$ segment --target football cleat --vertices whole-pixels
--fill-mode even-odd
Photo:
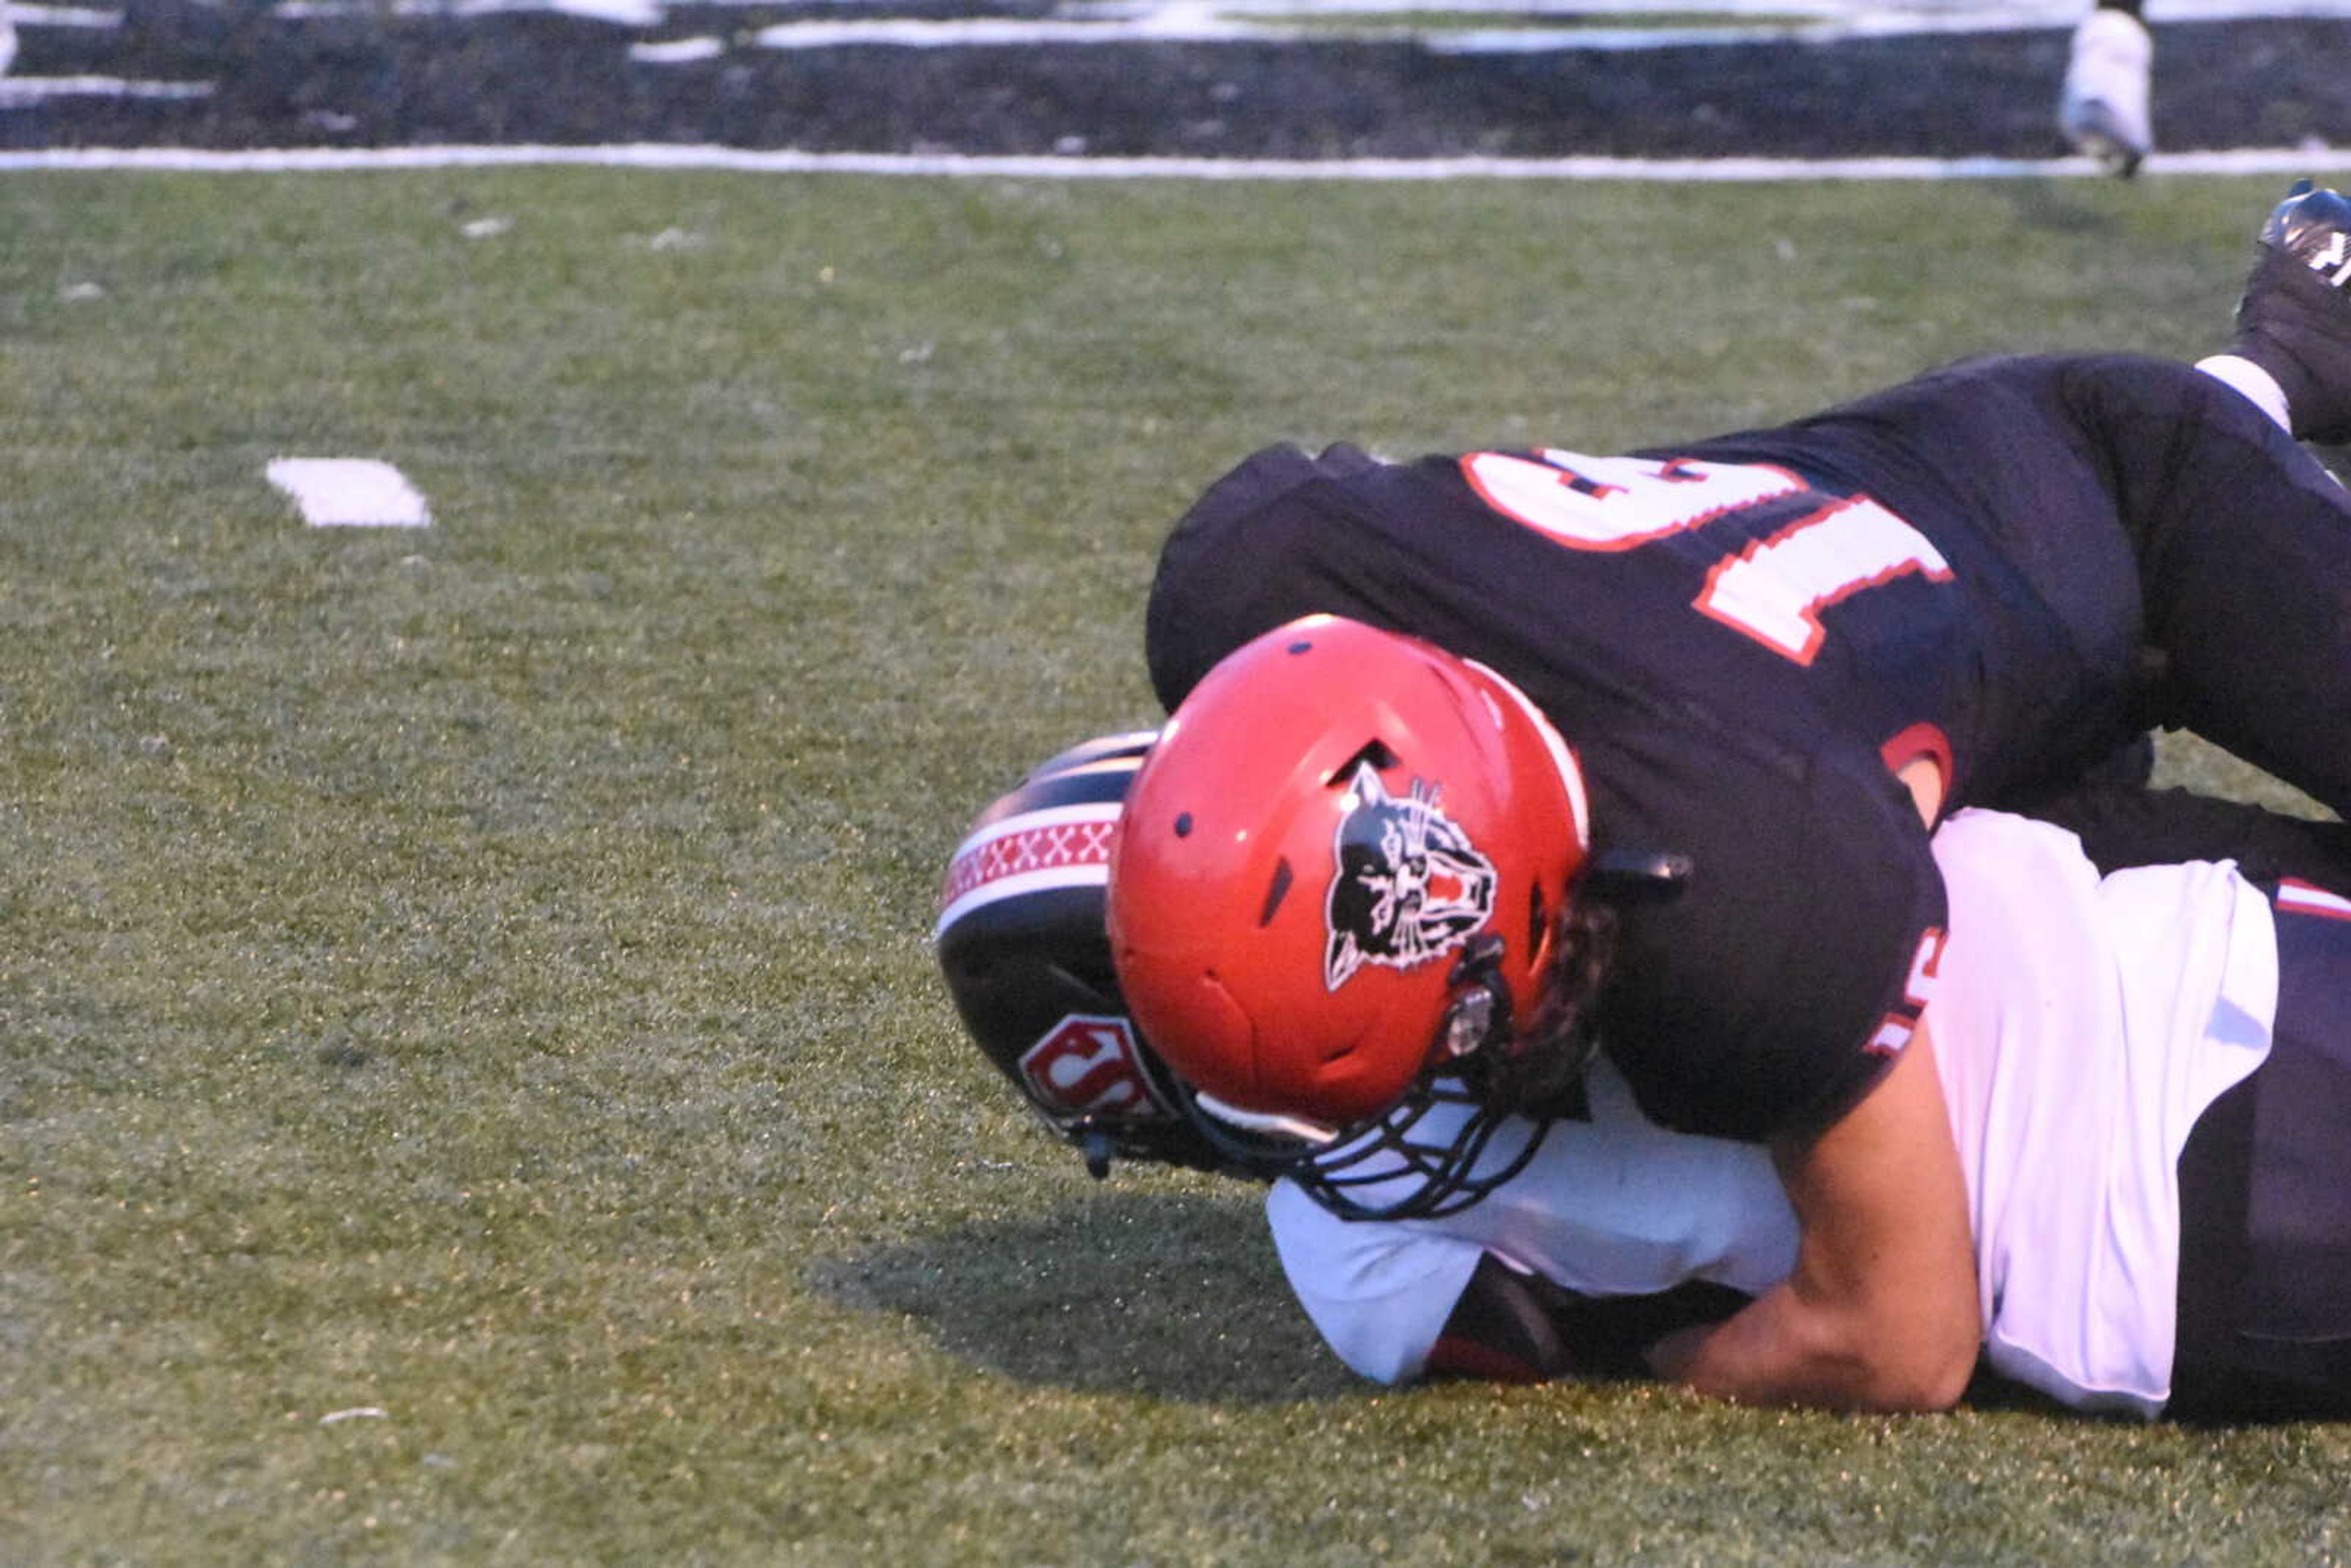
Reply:
[[[2267,217],[2259,234],[2259,256],[2237,310],[2238,341],[2233,351],[2266,370],[2284,392],[2297,438],[2335,445],[2351,441],[2351,200],[2305,180],[2296,183]]]
[[[2153,46],[2150,34],[2139,18],[2118,10],[2096,9],[2074,29],[2058,112],[2060,130],[2075,152],[2098,160],[2109,172],[2126,177],[2133,175],[2152,147],[2149,103]]]

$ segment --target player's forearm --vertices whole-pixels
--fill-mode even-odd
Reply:
[[[1683,1330],[1660,1341],[1648,1356],[1657,1375],[1709,1396],[1748,1404],[1881,1412],[1928,1411],[1949,1408],[1964,1392],[1974,1364],[1974,1346],[1937,1332],[1883,1333],[1884,1324],[1866,1309],[1811,1303],[1793,1282],[1782,1284],[1723,1322]]]
[[[1707,1393],[1744,1402],[1867,1410],[1940,1410],[1958,1401],[1971,1374],[1981,1336],[1966,1188],[1944,1111],[1928,1026],[1920,1024],[1906,1051],[1863,1100],[1817,1136],[1776,1150],[1781,1173],[1803,1233],[1789,1278],[1716,1328],[1668,1336],[1651,1354],[1659,1374]]]

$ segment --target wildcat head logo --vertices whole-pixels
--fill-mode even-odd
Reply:
[[[1334,875],[1327,898],[1326,988],[1335,991],[1366,962],[1409,969],[1462,946],[1490,916],[1497,874],[1491,862],[1438,808],[1439,787],[1417,779],[1405,798],[1388,794],[1374,767],[1361,765],[1348,786],[1347,806],[1334,836]]]

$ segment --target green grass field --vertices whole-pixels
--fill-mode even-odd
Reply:
[[[1159,535],[1199,485],[1265,440],[1353,438],[1392,452],[1547,439],[1597,452],[1781,416],[1954,354],[1997,348],[2122,346],[2190,357],[2220,344],[2271,182],[1694,186],[1050,184],[529,171],[320,176],[0,175],[0,1564],[417,1563],[2327,1563],[2351,1555],[2351,1427],[2190,1432],[1996,1409],[1896,1421],[1729,1411],[1647,1388],[1372,1390],[1339,1370],[1287,1300],[1246,1189],[1161,1172],[1091,1184],[960,1039],[925,946],[939,872],[971,812],[1030,763],[1085,734],[1149,721],[1139,610]],[[310,530],[261,476],[277,455],[389,459],[431,499],[429,531]],[[2260,781],[2176,746],[2168,768],[2240,791]]]

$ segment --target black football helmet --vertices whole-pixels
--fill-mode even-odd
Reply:
[[[1104,1176],[1114,1159],[1155,1162],[1256,1177],[1249,1131],[1236,1128],[1209,1139],[1186,1116],[1182,1089],[1132,1021],[1113,969],[1104,918],[1110,852],[1126,790],[1156,734],[1141,730],[1087,741],[1054,756],[979,814],[949,861],[935,936],[936,956],[966,1031],[1051,1129],[1080,1150],[1092,1175]]]

